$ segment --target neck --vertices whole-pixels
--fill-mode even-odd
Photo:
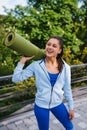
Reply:
[[[50,64],[58,64],[57,61],[57,59],[53,57],[49,58],[50,57],[46,57],[46,62]]]

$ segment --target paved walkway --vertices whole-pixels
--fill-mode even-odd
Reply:
[[[73,90],[74,103],[75,113],[75,117],[73,121],[73,122],[75,126],[76,130],[87,130],[87,87],[83,88],[77,89],[79,88],[77,88]],[[0,130],[38,130],[37,123],[35,118],[34,113],[33,111],[28,111],[30,112],[22,113],[22,114],[11,117],[5,120],[0,122]],[[50,130],[65,130],[64,128],[56,119],[51,113],[50,115]]]

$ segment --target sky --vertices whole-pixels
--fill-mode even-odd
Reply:
[[[27,0],[0,0],[0,14],[5,14],[3,15],[7,14],[4,12],[3,6],[4,6],[8,9],[12,9],[17,5],[19,5],[26,6],[27,2]]]
[[[4,6],[8,9],[14,9],[15,6],[18,5],[26,6],[27,4],[27,0],[0,0],[0,14],[5,14],[3,15],[7,14],[4,12],[3,6]],[[79,7],[80,7],[82,3],[79,3]]]

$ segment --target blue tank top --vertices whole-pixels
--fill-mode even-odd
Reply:
[[[53,87],[56,81],[59,74],[60,73],[53,74],[48,72],[50,79],[51,86]]]

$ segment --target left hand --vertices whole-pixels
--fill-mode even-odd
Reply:
[[[69,119],[72,120],[73,120],[74,116],[74,110],[70,110],[69,113]]]

